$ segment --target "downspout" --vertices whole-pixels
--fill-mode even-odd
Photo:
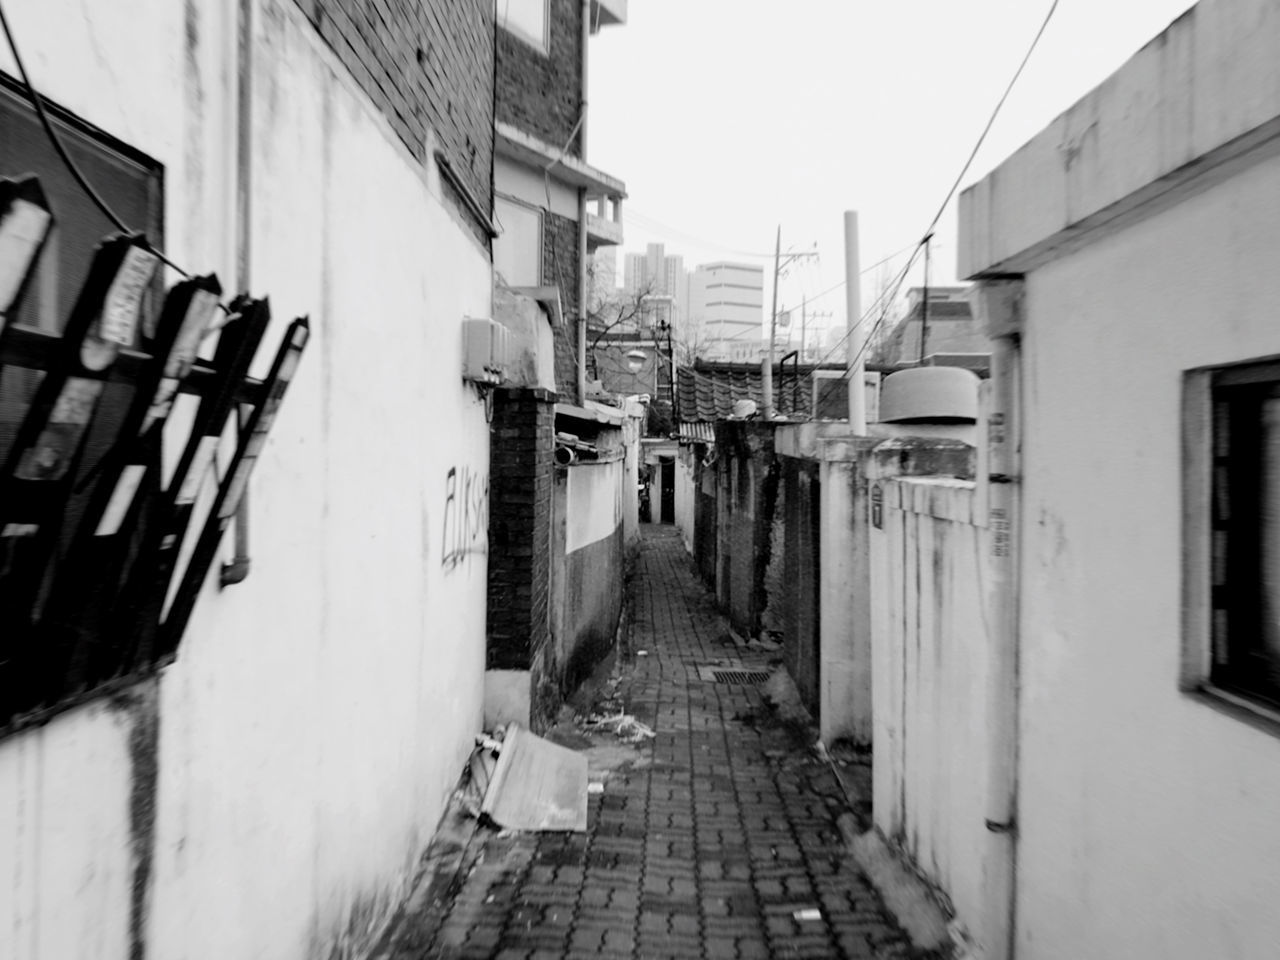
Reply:
[[[239,0],[236,37],[238,65],[236,95],[236,199],[236,253],[234,292],[248,292],[250,280],[251,205],[251,128],[252,20],[253,0]],[[234,554],[231,562],[222,564],[219,576],[220,587],[241,583],[248,575],[251,563],[249,552],[249,515],[250,491],[246,488],[234,513]],[[238,428],[247,420],[247,409],[240,407]]]
[[[577,346],[578,368],[577,386],[578,404],[586,405],[587,325],[587,203],[586,188],[579,187],[578,194],[578,277]],[[588,45],[590,34],[590,0],[581,0],[581,27],[579,157],[586,162],[587,122]]]
[[[986,696],[986,718],[989,735],[988,775],[984,815],[988,833],[986,946],[991,960],[1012,960],[1016,951],[1019,711],[1019,597],[1021,474],[1021,340],[1023,328],[1024,285],[1022,279],[983,281],[976,291],[975,305],[990,339],[992,354],[987,416],[986,479],[990,584],[987,598],[991,615],[990,655]]]

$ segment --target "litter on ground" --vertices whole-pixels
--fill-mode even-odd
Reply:
[[[587,729],[611,729],[619,739],[629,743],[636,743],[646,739],[651,739],[655,737],[654,731],[647,725],[639,721],[632,715],[621,713],[615,715],[602,717],[597,715],[590,715],[584,725]]]

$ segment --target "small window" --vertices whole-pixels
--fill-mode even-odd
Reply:
[[[548,0],[496,0],[495,9],[498,24],[512,34],[531,44],[544,53],[548,51]]]
[[[1188,636],[1192,686],[1256,707],[1280,720],[1280,362],[1262,362],[1198,372],[1188,378],[1189,512],[1188,625],[1200,638]]]
[[[494,270],[508,286],[539,286],[541,281],[541,265],[543,242],[542,217],[539,210],[500,196],[495,198],[495,213],[499,234],[493,242]]]

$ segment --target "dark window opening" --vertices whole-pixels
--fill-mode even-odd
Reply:
[[[1212,588],[1212,648],[1210,681],[1217,687],[1280,709],[1280,362],[1225,369],[1213,375],[1211,584]]]

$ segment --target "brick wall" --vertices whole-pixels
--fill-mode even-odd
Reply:
[[[561,302],[565,322],[554,330],[555,342],[555,370],[557,390],[565,398],[581,404],[581,398],[576,396],[577,370],[577,306],[579,287],[578,224],[574,220],[547,212],[544,217],[542,271],[545,283],[560,288]]]
[[[496,115],[498,120],[510,123],[559,149],[565,145],[577,124],[581,106],[581,0],[548,0],[550,17],[549,53],[545,53],[501,28],[496,31],[497,65]],[[573,156],[581,156],[581,135],[576,133],[567,150]]]
[[[492,0],[296,0],[297,4],[420,163],[429,163],[427,131],[434,131],[438,144],[483,210],[492,210],[494,85],[494,8]],[[455,200],[455,204],[486,247],[489,239],[465,206]]]
[[[553,473],[554,394],[538,390],[496,390],[491,431],[487,660],[488,669],[529,669],[549,643],[548,594],[549,583],[551,504]]]

